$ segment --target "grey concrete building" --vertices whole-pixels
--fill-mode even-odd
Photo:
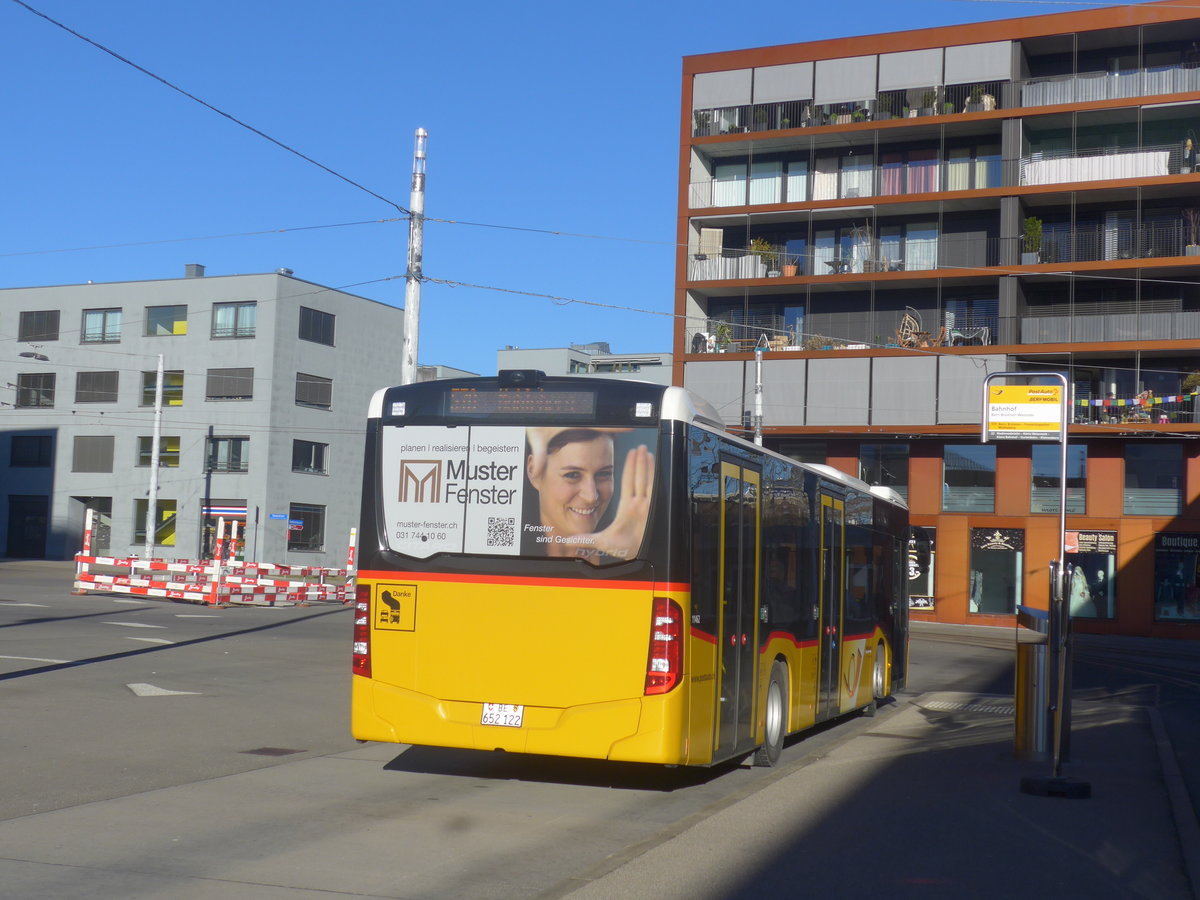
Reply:
[[[287,270],[266,274],[205,277],[203,266],[189,265],[182,279],[4,289],[0,295],[0,518],[0,550],[8,557],[68,558],[80,548],[85,511],[94,507],[105,521],[94,542],[102,555],[143,555],[151,468],[158,355],[164,368],[154,555],[164,559],[207,557],[218,514],[245,521],[245,558],[275,563],[336,566],[344,563],[350,529],[357,524],[366,407],[376,388],[399,382],[403,310],[296,278]]]
[[[666,352],[654,352],[619,354],[613,353],[608,342],[594,342],[587,344],[573,344],[566,347],[531,349],[507,347],[497,352],[497,369],[537,369],[553,375],[589,375],[608,378],[624,378],[647,381],[667,385],[671,383],[673,354]]]

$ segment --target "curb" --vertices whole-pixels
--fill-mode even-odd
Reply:
[[[1180,845],[1185,871],[1193,897],[1200,900],[1200,829],[1193,804],[1180,770],[1170,739],[1158,710],[1152,707],[1145,707],[1153,735]]]

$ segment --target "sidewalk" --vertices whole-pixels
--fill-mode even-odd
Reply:
[[[1092,797],[1088,800],[1036,797],[1019,792],[1020,778],[1050,774],[1050,764],[1012,759],[1012,698],[932,692],[859,721],[852,736],[822,758],[785,765],[774,782],[615,868],[601,873],[568,895],[572,900],[655,897],[656,900],[736,900],[753,897],[920,898],[1053,898],[1194,900],[1186,863],[1198,859],[1194,822],[1185,794],[1166,770],[1154,711],[1112,702],[1076,702],[1073,707],[1072,761],[1063,765],[1063,776],[1091,783]],[[1187,804],[1180,829],[1172,808],[1172,795]],[[1167,769],[1175,762],[1166,746]]]

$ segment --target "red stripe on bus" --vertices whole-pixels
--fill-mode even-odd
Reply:
[[[683,583],[666,583],[642,581],[592,580],[581,578],[543,578],[528,576],[509,576],[395,571],[359,570],[358,579],[385,581],[405,580],[435,582],[453,582],[478,584],[522,585],[556,587],[640,590],[666,592],[690,592],[690,585]]]
[[[717,642],[716,636],[692,627],[691,632],[691,636],[712,644],[715,646]]]
[[[802,641],[796,639],[794,635],[790,633],[778,631],[771,631],[765,641],[776,639],[786,640],[792,642],[796,647],[800,649],[817,646],[817,641],[814,639]],[[766,651],[766,641],[760,649],[760,654]]]
[[[847,635],[843,635],[843,641],[862,640],[868,640],[874,636],[874,631],[859,634]]]

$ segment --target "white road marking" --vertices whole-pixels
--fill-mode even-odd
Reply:
[[[181,691],[175,691],[162,688],[146,683],[131,683],[126,685],[135,695],[140,697],[159,696],[182,695],[198,695],[199,692]]]
[[[44,604],[25,602],[18,602],[2,601],[3,607],[22,607],[45,608],[49,605],[48,604]]]
[[[113,600],[114,603],[123,604],[131,604],[142,605],[146,608],[150,608],[143,600],[119,598]]]
[[[142,628],[166,628],[167,626],[136,622],[105,622],[101,624],[115,625],[127,627]]]
[[[170,640],[146,637],[136,637],[130,636],[126,639],[155,644],[168,645],[172,645],[176,642]]]
[[[63,663],[72,662],[69,660],[42,658],[15,656],[0,655],[0,659],[7,659],[25,661],[32,661],[46,663]]]
[[[220,614],[176,614],[176,618],[220,618]]]

